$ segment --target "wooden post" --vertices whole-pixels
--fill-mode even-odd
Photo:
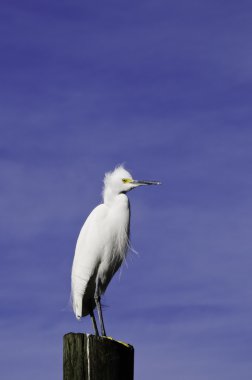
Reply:
[[[64,335],[63,360],[63,380],[133,380],[134,362],[134,350],[133,346],[120,342],[116,341],[111,338],[97,336],[79,333],[69,333]]]

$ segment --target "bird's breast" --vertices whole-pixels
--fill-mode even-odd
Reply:
[[[99,278],[105,287],[122,263],[126,256],[128,247],[129,231],[130,216],[129,203],[126,196],[124,197],[119,196],[120,197],[110,208],[107,216],[106,225],[107,244],[104,247],[103,257],[98,271]]]
[[[128,238],[129,229],[130,217],[130,211],[129,202],[127,196],[124,194],[119,194],[116,198],[113,204],[110,208],[108,214],[108,228],[110,231],[114,236],[114,238],[118,237],[122,237],[126,234]]]

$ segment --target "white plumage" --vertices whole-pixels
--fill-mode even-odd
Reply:
[[[159,182],[149,181],[135,181],[127,170],[120,166],[112,172],[107,173],[104,178],[103,203],[98,206],[90,213],[81,230],[78,238],[75,253],[72,269],[72,288],[71,290],[73,309],[77,319],[90,314],[91,316],[96,334],[99,334],[94,316],[93,309],[97,306],[101,327],[102,335],[106,335],[102,316],[102,312],[100,304],[100,297],[105,291],[110,281],[123,262],[126,256],[129,244],[130,214],[130,205],[126,192],[140,185],[159,184]]]

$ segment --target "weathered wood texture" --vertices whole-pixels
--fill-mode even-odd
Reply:
[[[77,333],[70,333],[65,335],[64,334],[63,361],[63,380],[133,380],[134,364],[134,347],[105,337],[99,337],[92,335]]]

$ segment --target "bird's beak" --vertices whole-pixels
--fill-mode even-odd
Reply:
[[[148,185],[159,185],[162,183],[158,181],[153,181],[137,180],[132,180],[132,182],[131,183],[137,186]]]

